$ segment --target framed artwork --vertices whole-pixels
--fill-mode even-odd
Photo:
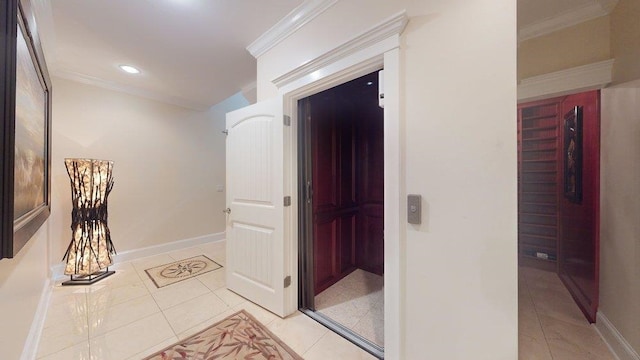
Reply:
[[[564,190],[564,196],[570,201],[574,203],[581,203],[582,199],[582,164],[583,156],[582,131],[583,127],[582,110],[582,106],[576,106],[564,116],[563,139]]]
[[[0,203],[2,210],[0,217],[0,258],[10,258],[16,255],[50,215],[51,84],[38,35],[32,30],[37,28],[29,0],[5,0],[4,5],[0,5],[0,18],[8,25],[1,30],[0,75],[1,84],[0,95],[2,99],[0,111],[3,121],[0,131],[0,146],[2,153],[0,160],[1,175],[0,186]]]

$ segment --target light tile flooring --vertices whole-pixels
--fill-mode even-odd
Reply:
[[[315,297],[316,310],[378,345],[384,348],[384,306],[383,277],[360,269],[357,269]]]
[[[64,287],[57,285],[53,290],[37,355],[37,359],[50,360],[55,359],[76,360],[140,359],[199,331],[240,309],[246,309],[297,352],[306,359],[375,359],[368,354],[306,316],[297,312],[283,320],[225,289],[224,268],[158,290],[144,273],[145,269],[203,253],[224,266],[225,242],[218,242],[119,264],[112,266],[116,274],[96,284],[86,287]],[[521,360],[609,360],[614,358],[594,328],[585,319],[556,274],[528,268],[521,268],[519,274],[519,347]]]
[[[159,289],[153,284],[143,270],[196,255],[204,254],[225,266],[225,242],[218,242],[114,265],[110,269],[116,270],[116,274],[91,286],[83,287],[64,287],[57,285],[53,290],[37,355],[37,359],[91,360],[140,359],[191,335],[241,309],[247,310],[305,359],[374,359],[372,356],[299,312],[282,319],[266,311],[225,288],[225,268],[211,272]]]
[[[611,360],[615,359],[608,348],[595,329],[586,319],[557,275],[553,273],[525,267],[520,267],[519,275],[519,360]]]

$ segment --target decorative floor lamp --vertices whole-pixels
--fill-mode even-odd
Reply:
[[[71,279],[61,285],[83,285],[92,284],[111,275],[116,271],[109,271],[108,267],[112,264],[112,254],[116,254],[107,224],[107,198],[113,186],[112,170],[114,162],[105,160],[85,159],[65,159],[65,164],[71,183],[72,201],[73,205],[71,226],[72,232],[71,242],[63,258],[66,259],[65,275],[69,275]]]

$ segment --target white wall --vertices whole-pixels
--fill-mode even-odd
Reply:
[[[516,245],[517,233],[516,120],[516,40],[515,1],[442,1],[423,5],[421,15],[411,21],[404,35],[405,83],[407,193],[421,193],[427,202],[427,219],[423,226],[407,230],[407,295],[406,314],[407,354],[418,355],[426,344],[434,358],[461,359],[517,359],[517,268]]]
[[[52,154],[52,215],[14,259],[0,260],[0,355],[1,359],[19,359],[28,337],[44,289],[49,283],[50,266],[60,262],[70,238],[70,186],[63,162],[64,157],[94,157],[114,160],[115,187],[109,200],[109,223],[115,245],[120,252],[225,231],[225,218],[221,210],[225,208],[225,192],[216,192],[216,185],[225,185],[225,136],[223,132],[226,112],[248,105],[248,101],[239,93],[229,98],[205,112],[198,112],[76,82],[54,78]]]
[[[49,221],[46,221],[33,237],[21,250],[14,259],[0,259],[0,318],[2,322],[0,326],[0,359],[19,359],[27,339],[44,286],[48,283],[48,266],[47,262]]]
[[[401,39],[401,110],[404,122],[405,162],[404,186],[407,193],[422,194],[424,201],[423,224],[419,226],[406,225],[406,239],[385,239],[401,242],[404,280],[402,312],[404,359],[517,359],[517,305],[516,212],[517,190],[516,167],[516,0],[408,0],[402,1],[342,0],[258,59],[258,100],[265,100],[278,92],[271,80],[339,45],[402,9],[406,9],[411,20]]]
[[[613,83],[620,84],[635,80],[640,78],[640,43],[640,22],[637,21],[640,14],[640,0],[619,0],[611,15],[611,47],[612,57],[616,59],[614,66]]]
[[[521,42],[518,46],[518,80],[535,76],[611,59],[611,18],[607,15],[544,35]]]
[[[599,309],[636,351],[640,353],[640,225],[640,191],[638,191],[638,180],[640,176],[640,117],[640,79],[632,82],[602,90],[601,143],[601,211],[600,244],[600,304]]]
[[[130,95],[54,77],[53,106],[52,197],[51,236],[52,263],[59,262],[68,245],[71,207],[69,180],[63,162],[64,158],[81,157],[113,160],[115,185],[109,199],[109,225],[113,241],[118,251],[131,250],[225,231],[224,218],[220,210],[224,208],[224,193],[216,191],[216,185],[224,183],[224,138],[222,121],[214,108],[206,112],[198,112]]]

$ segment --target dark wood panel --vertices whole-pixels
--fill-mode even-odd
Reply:
[[[362,168],[361,172],[363,177],[361,184],[363,191],[363,202],[368,203],[383,204],[384,200],[384,125],[382,109],[378,108],[369,113],[366,119],[362,120],[363,124],[361,128],[361,153],[360,160]]]
[[[331,209],[339,206],[338,197],[338,156],[339,158],[338,135],[336,129],[336,118],[335,111],[331,111],[335,106],[335,101],[334,96],[317,95],[311,98],[311,130],[312,152],[312,170],[313,182],[315,190],[313,205],[315,211],[323,209]]]
[[[339,242],[340,246],[338,276],[341,274],[347,274],[355,269],[355,252],[357,228],[357,212],[339,218],[340,230],[340,237]]]
[[[307,111],[311,130],[313,207],[314,236],[332,237],[332,241],[315,239],[314,247],[315,277],[315,294],[319,293],[358,267],[381,274],[384,267],[384,162],[383,111],[377,104],[377,72],[343,85],[309,97]],[[328,223],[332,224],[332,231],[320,229]]]
[[[313,234],[314,236],[314,270],[315,288],[323,290],[334,282],[336,275],[336,244],[338,240],[337,233],[338,223],[337,219],[331,219],[326,222],[315,222]]]
[[[314,225],[318,230],[314,235],[314,282],[315,294],[318,294],[339,280],[355,268],[355,261],[354,257],[357,232],[357,213],[358,215],[356,164],[356,134],[355,125],[352,120],[350,106],[346,106],[335,91],[328,91],[310,97],[310,113],[312,152],[313,216]],[[326,224],[331,224],[331,232],[322,229]],[[325,238],[331,236],[330,240]]]
[[[384,121],[383,110],[377,106],[377,96],[374,89],[368,88],[370,94],[362,97],[363,101],[369,101],[363,108],[368,109],[361,118],[360,135],[360,164],[362,177],[359,183],[362,190],[362,194],[360,202],[360,216],[361,222],[360,227],[361,235],[358,239],[356,259],[357,266],[365,270],[383,276],[384,268]]]
[[[520,218],[520,223],[540,225],[557,226],[557,219],[555,216],[547,214],[540,214],[542,215],[537,214],[521,213]]]
[[[353,110],[346,112],[346,106],[342,106],[345,115],[349,116],[339,116],[340,120],[336,125],[339,142],[338,158],[339,164],[338,182],[340,183],[339,190],[339,195],[340,207],[347,207],[357,205],[358,201],[357,196],[357,183],[358,179],[357,170],[357,147],[358,143],[355,118],[351,116]]]
[[[382,205],[370,205],[363,208],[362,215],[362,235],[360,239],[360,243],[357,249],[357,254],[356,263],[358,267],[370,272],[377,274],[382,275],[384,270],[384,229],[383,214],[384,210]]]
[[[600,155],[600,95],[598,90],[579,94],[567,96],[562,105],[563,114],[567,113],[576,106],[582,106],[582,200],[576,204],[562,195],[560,202],[561,224],[561,233],[559,261],[559,273],[561,278],[589,321],[594,323],[598,304],[599,241]]]
[[[553,206],[557,206],[558,202],[558,194],[554,192],[553,194],[547,193],[520,193],[520,204],[536,204]]]
[[[588,319],[594,321],[598,303],[599,231],[599,182],[600,126],[599,91],[592,91],[518,106],[518,168],[519,190],[518,212],[519,216],[519,264],[558,272],[562,280]],[[564,145],[562,132],[565,114],[575,106],[582,106],[583,120],[583,167],[582,172],[583,198],[578,204],[564,197],[563,180]],[[557,219],[555,226],[553,218]]]
[[[518,105],[518,216],[519,222],[518,231],[519,265],[534,266],[546,270],[556,271],[556,262],[558,250],[559,218],[558,195],[559,187],[559,124],[562,98],[557,98]]]
[[[349,212],[344,212],[339,216],[329,216],[326,214],[319,216],[314,225],[314,255],[315,260],[314,273],[316,294],[321,292],[348,274],[355,269],[355,239],[357,227],[357,211],[353,210]]]

